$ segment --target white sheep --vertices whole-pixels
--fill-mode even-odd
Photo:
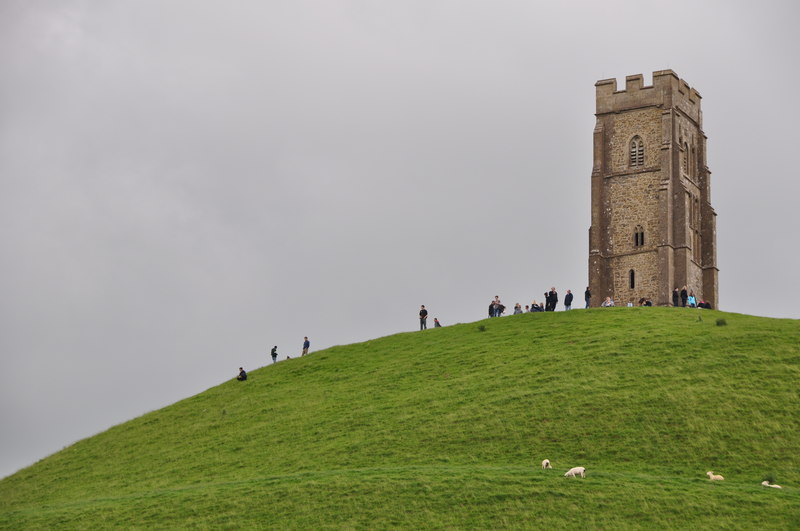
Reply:
[[[579,474],[582,478],[585,477],[585,468],[583,467],[573,467],[564,474],[564,477],[575,477]]]
[[[783,488],[779,485],[775,484],[770,484],[769,481],[765,480],[766,481],[762,481],[761,485],[765,487],[776,488],[781,489],[779,488]]]
[[[714,474],[711,470],[706,474],[708,475],[710,480],[715,481],[720,481],[725,479],[722,475],[718,475]]]
[[[545,469],[551,469],[552,467],[550,462],[549,459],[544,459],[541,464],[542,468]]]

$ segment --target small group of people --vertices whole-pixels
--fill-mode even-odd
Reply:
[[[544,294],[545,299],[544,303],[539,303],[535,300],[530,304],[523,307],[517,302],[514,307],[513,315],[524,313],[535,312],[555,311],[559,300],[557,289],[553,287]],[[673,306],[712,309],[711,304],[704,300],[698,301],[693,291],[684,286],[681,290],[676,287],[672,295]],[[489,305],[489,317],[499,317],[504,313],[505,307],[500,300],[499,296],[496,295]],[[632,298],[626,305],[630,307],[636,306],[645,307],[653,306],[652,300],[647,297],[641,297],[636,304]],[[567,290],[564,300],[564,307],[565,311],[571,310],[574,296],[571,290]],[[584,294],[585,308],[589,308],[591,304],[592,294],[589,286],[587,286]],[[616,305],[612,297],[608,296],[600,305],[600,307],[612,307]]]
[[[420,330],[427,330],[427,322],[428,312],[423,304],[419,312]],[[439,318],[434,318],[434,327],[437,328],[442,326],[438,319]]]
[[[304,336],[304,339],[302,347],[301,356],[305,356],[307,354],[310,347],[310,342],[307,336]],[[273,346],[270,352],[273,364],[277,362],[278,352],[278,346]],[[239,381],[243,381],[247,380],[247,373],[241,366],[239,372],[236,378]],[[285,359],[291,359],[289,355]]]
[[[678,307],[680,302],[680,306],[683,307],[711,309],[713,308],[710,303],[704,300],[698,302],[693,290],[687,290],[687,286],[683,286],[680,290],[677,287],[673,290],[672,297],[673,306]]]
[[[654,306],[652,302],[649,298],[641,297],[638,302],[638,306],[643,307],[649,307]],[[601,303],[601,307],[615,307],[615,302],[610,296],[605,299],[603,303]],[[627,307],[635,307],[633,300],[632,300],[627,303]]]
[[[505,312],[505,307],[500,300],[499,296],[497,294],[490,303],[489,308],[489,317],[491,318],[495,317],[499,317]]]
[[[676,287],[673,291],[672,296],[672,305],[675,307],[686,307],[695,308],[712,309],[711,304],[703,299],[698,302],[693,290],[689,290],[686,285],[681,289]],[[639,299],[638,304],[634,304],[633,298],[627,304],[628,307],[633,307],[637,305],[641,307],[649,307],[653,306],[652,299],[645,297]],[[614,300],[609,296],[601,303],[601,307],[611,307],[615,306]]]
[[[532,312],[555,311],[559,300],[557,290],[552,286],[550,290],[544,293],[544,303],[539,303],[534,299],[530,305],[525,305],[524,310],[520,303],[515,303],[513,315]],[[499,296],[496,295],[489,305],[489,317],[499,317],[505,312],[505,307],[500,300]],[[564,299],[564,307],[565,311],[571,310],[574,296],[571,290],[567,290]],[[585,300],[586,308],[590,307],[591,292],[588,286],[585,292]]]

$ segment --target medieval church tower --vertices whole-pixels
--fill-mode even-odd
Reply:
[[[643,75],[627,76],[625,90],[618,90],[615,78],[596,82],[596,119],[591,194],[592,207],[589,240],[589,285],[592,291],[592,306],[598,306],[609,295],[618,306],[645,297],[660,305],[672,305],[672,289],[686,287],[694,292],[698,301],[704,299],[718,308],[718,269],[716,263],[716,214],[710,203],[710,172],[706,164],[706,137],[702,130],[701,95],[670,70],[653,72],[653,86],[643,86]]]

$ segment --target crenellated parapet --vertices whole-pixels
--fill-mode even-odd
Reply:
[[[642,74],[626,76],[625,90],[618,90],[616,78],[606,79],[596,82],[596,114],[617,113],[646,107],[675,108],[699,125],[701,121],[701,115],[700,104],[701,96],[698,91],[690,87],[687,82],[681,79],[671,70],[660,70],[653,73],[653,85],[645,86]]]

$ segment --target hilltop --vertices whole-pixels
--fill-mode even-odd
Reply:
[[[390,336],[352,345],[334,347],[251,372],[247,383],[233,380],[79,442],[0,482],[0,528],[114,527],[139,528],[209,527],[314,528],[528,528],[553,527],[654,528],[798,528],[800,522],[800,321],[763,318],[712,311],[671,308],[613,308],[519,315]],[[586,479],[565,479],[563,472],[576,465],[587,467]],[[758,484],[767,476],[786,488],[767,490]],[[725,476],[726,481],[710,483],[704,475],[709,469]],[[555,470],[542,471],[539,462],[550,458]]]

